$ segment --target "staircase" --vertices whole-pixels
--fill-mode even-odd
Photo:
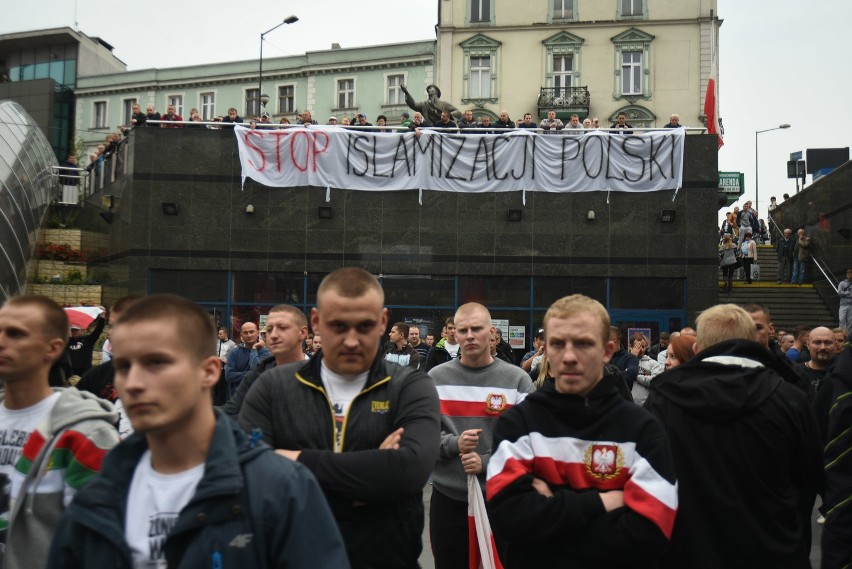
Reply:
[[[776,283],[777,269],[777,257],[773,245],[757,245],[761,277],[750,285],[735,278],[731,295],[720,292],[719,298],[720,302],[728,302],[743,306],[750,303],[760,303],[768,307],[776,331],[780,330],[791,331],[797,325],[837,327],[838,316],[827,307],[812,284],[797,285]],[[722,285],[720,270],[720,290]]]

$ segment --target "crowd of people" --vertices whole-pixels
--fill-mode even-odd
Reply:
[[[536,120],[531,113],[525,113],[521,119],[511,119],[508,110],[502,110],[498,118],[492,122],[491,115],[483,114],[476,120],[473,110],[461,111],[443,101],[431,119],[427,114],[413,108],[423,108],[412,100],[413,114],[407,111],[401,113],[396,124],[385,114],[378,114],[373,124],[365,113],[360,112],[350,117],[329,116],[325,125],[347,127],[354,130],[360,128],[379,132],[411,129],[421,127],[458,130],[471,129],[487,132],[497,132],[520,128],[552,133],[563,130],[567,133],[604,129],[598,117],[587,117],[581,121],[578,114],[571,115],[567,123],[556,117],[556,110],[548,110],[546,119]],[[213,117],[208,121],[203,120],[197,108],[191,109],[188,120],[177,114],[175,106],[169,105],[165,114],[158,113],[153,104],[148,104],[144,114],[138,104],[133,104],[130,125],[121,129],[142,126],[160,128],[201,128],[220,129],[228,125],[243,124],[255,128],[273,124],[269,113],[263,109],[258,115],[246,118],[240,117],[236,108],[230,107],[227,115]],[[280,118],[277,124],[299,126],[320,125],[309,109],[297,114],[293,122],[287,117]],[[608,129],[627,134],[632,134],[633,125],[627,122],[627,113],[619,113]],[[682,128],[678,114],[672,114],[664,128]]]
[[[766,224],[758,215],[748,200],[741,211],[737,206],[726,214],[719,233],[719,264],[722,271],[723,292],[732,293],[734,273],[739,271],[743,281],[747,284],[751,284],[754,278],[758,278],[753,267],[757,260],[757,245],[769,243],[770,239]],[[778,262],[776,284],[804,284],[808,275],[809,265],[812,258],[812,242],[804,227],[797,229],[794,237],[792,228],[785,228],[774,242],[774,246]],[[771,197],[770,213],[777,207],[776,198]]]
[[[846,567],[852,558],[852,510],[849,505],[852,352],[845,328],[801,328],[776,333],[766,306],[721,304],[703,311],[692,326],[650,338],[641,333],[625,337],[600,303],[582,295],[565,296],[548,308],[529,352],[517,360],[483,304],[465,303],[436,332],[389,319],[380,282],[363,269],[343,268],[324,277],[310,315],[286,303],[271,308],[264,322],[242,322],[237,343],[199,306],[176,295],[126,296],[97,318],[90,332],[70,328],[64,310],[44,296],[10,298],[0,309],[0,378],[5,386],[0,407],[0,476],[4,487],[2,549],[5,567],[169,567],[231,566],[416,568],[423,548],[423,486],[432,481],[429,540],[437,569],[467,567],[479,541],[468,532],[469,500],[484,491],[493,542],[504,567],[603,566],[660,567],[809,567],[811,512],[820,503],[823,568]],[[91,368],[93,341],[109,323],[109,360]],[[62,356],[70,354],[70,376],[52,374]]]

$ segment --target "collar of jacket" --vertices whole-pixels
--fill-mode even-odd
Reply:
[[[219,409],[214,409],[217,419],[205,462],[205,471],[193,497],[184,509],[172,533],[176,534],[196,526],[202,521],[200,514],[204,513],[203,520],[207,524],[234,517],[233,500],[237,499],[243,486],[243,474],[239,465],[270,449],[263,442],[253,442],[239,426]],[[136,467],[148,446],[145,436],[135,432],[111,451],[104,460],[101,472],[84,490],[77,494],[69,509],[75,520],[102,534],[117,544],[125,543],[124,533],[127,496]]]
[[[615,377],[609,373],[604,373],[603,377],[586,396],[567,394],[556,391],[555,381],[546,381],[540,390],[532,394],[527,398],[539,401],[569,423],[575,425],[584,425],[590,420],[603,414],[622,399],[615,384]]]
[[[323,358],[323,353],[321,349],[297,371],[297,375],[302,379],[312,384],[317,387],[323,387],[321,376],[321,362]],[[381,352],[378,351],[368,371],[368,378],[363,390],[369,389],[372,386],[381,381],[388,379],[390,375],[386,370]]]

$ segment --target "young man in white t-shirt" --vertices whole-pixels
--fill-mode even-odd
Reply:
[[[118,435],[112,424],[118,419],[109,403],[73,389],[52,389],[49,385],[49,369],[64,350],[69,327],[65,311],[51,300],[41,296],[23,296],[9,299],[0,310],[0,379],[6,388],[0,399],[0,532],[0,565],[8,568],[44,566],[57,519],[78,490],[95,475],[106,452],[118,442]]]
[[[425,369],[427,372],[436,366],[458,358],[459,350],[459,346],[456,336],[456,327],[453,316],[446,319],[444,330],[446,334],[439,342],[432,347],[427,356],[426,360]]]
[[[222,567],[237,566],[348,567],[343,543],[318,484],[308,470],[275,454],[256,437],[250,437],[224,414],[212,408],[212,390],[220,376],[220,364],[208,339],[216,333],[207,313],[194,303],[174,295],[154,295],[135,302],[122,314],[112,332],[116,387],[136,433],[119,445],[105,462],[103,472],[77,498],[64,518],[52,549],[48,567],[99,567],[119,565],[136,569],[170,567]]]

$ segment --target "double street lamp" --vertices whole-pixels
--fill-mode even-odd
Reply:
[[[296,15],[291,15],[283,20],[283,21],[260,35],[260,45],[258,87],[257,99],[258,103],[257,114],[261,115],[261,106],[265,106],[269,99],[269,97],[262,94],[262,69],[263,45],[264,37],[273,31],[286,24],[292,24],[300,20]]]
[[[787,129],[792,126],[786,123],[773,128],[761,130],[755,132],[755,206],[754,208],[760,216],[761,211],[759,208],[759,165],[758,136],[759,134],[781,129]]]

